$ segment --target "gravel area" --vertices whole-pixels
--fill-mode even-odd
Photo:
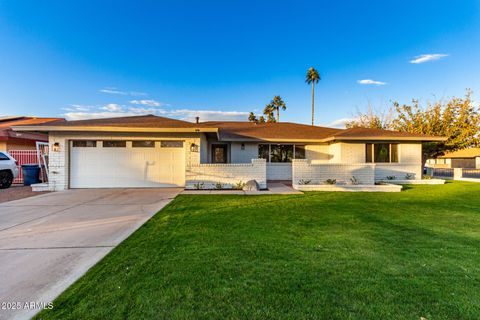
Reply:
[[[31,188],[32,187],[20,185],[12,185],[10,188],[6,189],[0,189],[0,203],[19,199],[25,198],[42,194],[48,193],[47,191],[45,192],[33,192]]]

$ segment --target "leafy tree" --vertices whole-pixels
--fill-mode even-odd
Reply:
[[[264,114],[268,116],[269,119],[273,117],[273,113],[275,112],[276,114],[276,122],[280,122],[279,121],[279,116],[280,110],[285,111],[286,109],[286,105],[285,103],[280,96],[276,95],[270,102],[271,103],[267,104],[264,110]],[[271,122],[275,122],[275,121],[268,121]]]
[[[316,83],[318,83],[319,80],[321,80],[320,74],[318,72],[315,68],[312,67],[308,69],[305,82],[312,85],[312,127],[314,124],[314,87]]]
[[[428,142],[423,144],[422,156],[423,164],[430,158],[434,158],[445,154],[445,152],[449,152],[471,147],[479,146],[480,142],[480,110],[479,106],[475,106],[471,98],[472,92],[468,89],[464,98],[453,97],[446,102],[439,101],[432,103],[428,102],[426,107],[421,107],[418,100],[412,100],[412,105],[401,105],[397,102],[393,103],[393,114],[391,120],[383,118],[381,114],[373,112],[364,114],[347,124],[347,127],[364,127],[396,130],[396,131],[447,137],[448,139],[443,142]]]
[[[345,124],[346,128],[350,128],[361,127],[375,129],[382,129],[387,130],[392,129],[393,113],[393,109],[391,108],[386,111],[382,111],[374,110],[369,103],[368,110],[364,113],[358,111],[354,120],[349,121]]]
[[[266,121],[264,116],[263,115],[259,117],[258,122],[259,123],[265,123]]]

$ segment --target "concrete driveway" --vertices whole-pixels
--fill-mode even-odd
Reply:
[[[39,311],[38,306],[25,308],[25,303],[49,303],[110,251],[174,198],[182,190],[179,188],[164,188],[160,189],[84,189],[56,192],[10,202],[0,203],[0,319],[28,319]],[[19,307],[23,310],[11,310]]]

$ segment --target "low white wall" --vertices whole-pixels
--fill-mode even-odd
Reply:
[[[402,180],[406,179],[406,174],[412,175],[416,180],[422,179],[422,169],[420,163],[409,163],[405,164],[399,163],[375,163],[375,181],[382,180],[386,180],[386,176],[395,176],[397,180]]]
[[[328,179],[336,179],[338,182],[343,181],[350,183],[350,179],[354,176],[358,179],[359,183],[365,185],[374,185],[375,172],[374,174],[375,164],[335,164],[331,163],[315,164],[310,163],[309,160],[302,160],[298,159],[293,161],[293,165],[292,169],[293,175],[293,184],[298,184],[300,180],[312,180],[310,184],[318,184],[323,182]]]
[[[195,189],[194,185],[198,183],[204,183],[204,188],[209,189],[214,187],[216,183],[223,183],[227,189],[228,188],[241,181],[246,182],[250,180],[256,180],[262,190],[267,187],[267,178],[266,163],[265,159],[252,159],[251,163],[233,164],[196,164],[186,168],[186,189]]]
[[[382,181],[387,180],[387,176],[394,176],[399,180],[405,180],[407,174],[413,175],[413,179],[418,180],[422,178],[421,164],[412,164],[390,163],[386,164],[358,163],[354,164],[332,163],[324,163],[320,164],[311,162],[306,160],[294,160],[292,169],[293,175],[293,183],[296,184],[301,180],[312,180],[312,184],[323,182],[328,179],[335,179],[338,181],[344,181],[350,184],[350,180],[354,175],[361,184],[373,184],[377,181]]]

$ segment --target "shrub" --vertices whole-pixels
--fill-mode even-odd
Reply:
[[[312,180],[304,179],[302,179],[298,181],[298,184],[301,185],[306,185],[310,184]]]
[[[242,181],[240,181],[238,182],[237,183],[233,185],[233,189],[238,190],[243,190],[243,187],[247,184]]]
[[[430,175],[423,175],[423,177],[422,178],[426,180],[428,180],[432,179],[432,176]]]
[[[414,179],[415,175],[414,177],[414,174],[408,173],[405,175],[405,179],[407,180],[411,180]]]
[[[353,186],[354,185],[359,185],[360,183],[360,181],[354,176],[353,175],[350,179],[350,180]]]
[[[396,178],[396,176],[387,176],[386,179],[389,180],[395,180]]]
[[[224,185],[220,182],[216,182],[214,188],[218,190],[221,189],[223,189]]]
[[[324,182],[327,184],[332,185],[336,184],[336,179],[328,179]]]
[[[199,182],[197,183],[196,183],[193,185],[196,190],[199,190],[204,189],[204,184],[205,186],[204,182]]]

